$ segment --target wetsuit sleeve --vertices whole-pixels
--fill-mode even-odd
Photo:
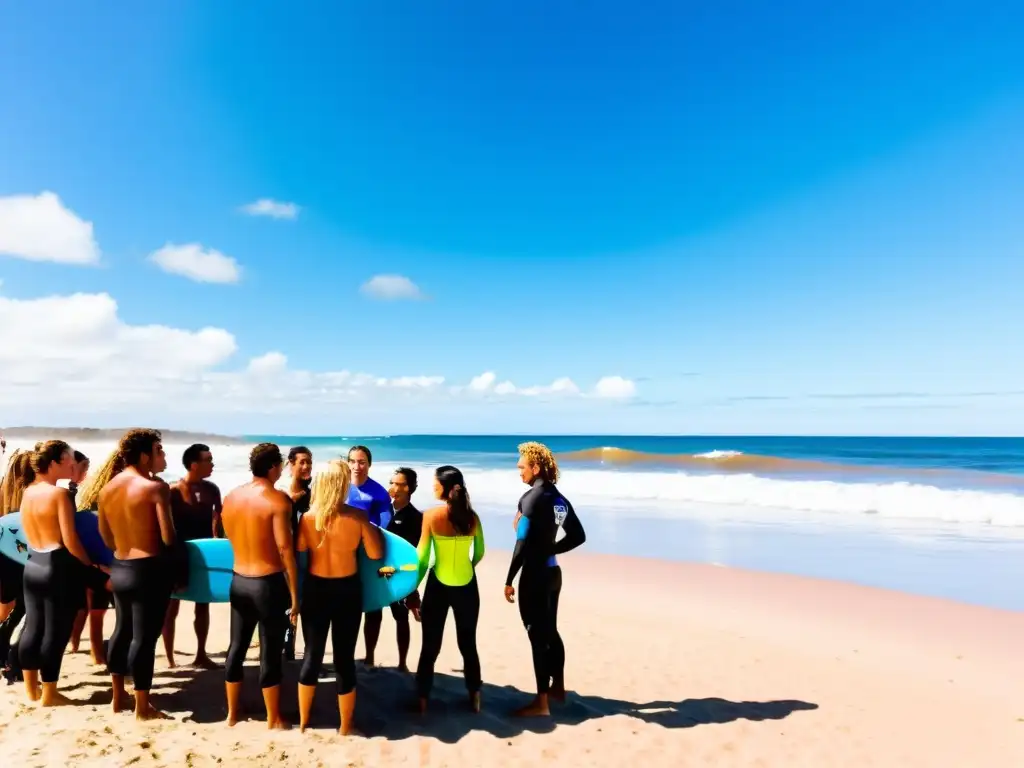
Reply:
[[[506,586],[510,586],[521,569],[524,562],[530,527],[530,517],[533,511],[532,499],[527,499],[527,503],[520,502],[520,516],[516,531],[516,540],[506,580]]]
[[[485,553],[485,542],[482,522],[478,516],[476,516],[476,529],[474,534],[472,563],[475,568],[483,558]]]
[[[562,526],[565,535],[562,539],[555,542],[553,548],[553,554],[558,555],[566,553],[576,548],[584,543],[586,539],[585,531],[571,503],[566,500],[568,508],[568,512]]]

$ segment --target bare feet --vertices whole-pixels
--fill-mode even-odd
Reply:
[[[361,737],[365,735],[353,725],[349,725],[346,727],[339,727],[338,734],[342,736],[348,736]]]
[[[375,658],[371,655],[367,655],[363,662],[364,666],[368,668],[375,668]]]
[[[291,729],[291,725],[282,719],[278,719],[274,720],[268,720],[268,729],[271,730],[285,731]]]
[[[526,717],[549,716],[550,712],[546,695],[538,695],[535,699],[525,706],[514,711],[513,715],[519,717]]]
[[[406,662],[400,662],[398,665],[397,670],[403,673],[408,674],[410,671],[408,667]]]
[[[236,725],[240,718],[237,713],[229,712],[226,722],[228,727],[232,727]]]
[[[198,669],[209,670],[219,669],[219,665],[203,653],[202,655],[197,655],[191,665],[193,667]]]
[[[32,686],[26,683],[26,692],[30,701],[35,702],[40,700],[42,692],[41,686],[38,685]]]
[[[53,707],[70,705],[74,703],[71,699],[58,692],[54,689],[44,689],[40,699],[40,707]]]
[[[169,715],[157,709],[148,703],[145,707],[137,709],[135,713],[136,720],[140,721],[161,720],[166,720],[171,719]]]
[[[91,663],[95,666],[107,666],[107,660],[105,656],[101,654],[91,653]]]
[[[134,698],[125,692],[121,691],[120,693],[114,692],[112,699],[112,709],[113,713],[117,714],[123,711],[129,711],[134,709],[135,705]]]
[[[563,684],[553,684],[548,695],[550,699],[564,704],[566,700],[566,692]]]
[[[168,669],[176,669],[177,667],[176,661],[173,655],[169,655],[166,657]]]

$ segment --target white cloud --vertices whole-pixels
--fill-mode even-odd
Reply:
[[[493,386],[496,379],[496,373],[488,371],[475,377],[470,381],[469,388],[475,391],[487,391]]]
[[[300,208],[297,204],[290,202],[282,202],[271,199],[264,198],[248,204],[240,209],[247,214],[253,216],[263,216],[278,219],[284,219],[293,220],[297,218]]]
[[[100,250],[93,236],[93,224],[80,218],[65,206],[56,194],[46,190],[38,195],[14,195],[0,198],[0,254],[31,261],[81,265],[94,265],[100,261]]]
[[[608,399],[628,399],[636,395],[636,385],[632,380],[617,376],[607,376],[600,379],[595,386],[594,391],[595,396]]]
[[[182,276],[197,282],[216,283],[237,283],[241,276],[241,267],[235,259],[214,249],[205,249],[198,243],[179,245],[169,243],[150,255],[148,259],[165,272]]]
[[[385,300],[414,300],[424,298],[418,286],[408,278],[400,275],[385,275],[381,274],[373,277],[361,286],[362,293],[376,299]]]
[[[290,367],[287,355],[275,349],[250,359],[238,360],[236,338],[227,330],[209,327],[192,330],[156,325],[129,325],[119,317],[117,303],[109,294],[79,294],[28,299],[0,298],[0,329],[31,326],[32,334],[8,334],[0,346],[0,396],[6,421],[28,423],[57,418],[66,419],[68,424],[99,421],[118,424],[149,418],[168,426],[185,421],[213,426],[232,414],[247,420],[275,415],[339,419],[370,406],[441,405],[445,403],[573,399],[582,400],[580,388],[570,378],[559,378],[549,384],[518,386],[507,380],[497,384],[494,372],[485,372],[465,384],[453,386],[442,375],[428,374],[385,377],[349,370],[313,371]]]

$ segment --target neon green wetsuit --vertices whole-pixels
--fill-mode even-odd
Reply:
[[[482,524],[477,516],[475,533],[471,535],[444,536],[431,531],[429,536],[421,537],[418,548],[419,564],[419,580],[422,580],[428,568],[432,546],[435,553],[434,573],[439,582],[447,586],[457,587],[466,585],[473,579],[476,565],[482,560],[485,552],[485,544]]]

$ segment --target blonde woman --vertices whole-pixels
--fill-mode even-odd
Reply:
[[[298,688],[300,730],[307,728],[329,630],[332,636],[334,665],[336,669],[340,723],[339,734],[350,735],[355,704],[355,650],[363,611],[361,582],[358,573],[357,551],[362,544],[371,560],[383,558],[383,536],[377,527],[369,523],[366,513],[346,503],[351,483],[350,469],[344,461],[336,460],[314,478],[309,512],[303,514],[298,526],[297,552],[308,552],[308,571],[303,584],[301,617],[305,648]]]

